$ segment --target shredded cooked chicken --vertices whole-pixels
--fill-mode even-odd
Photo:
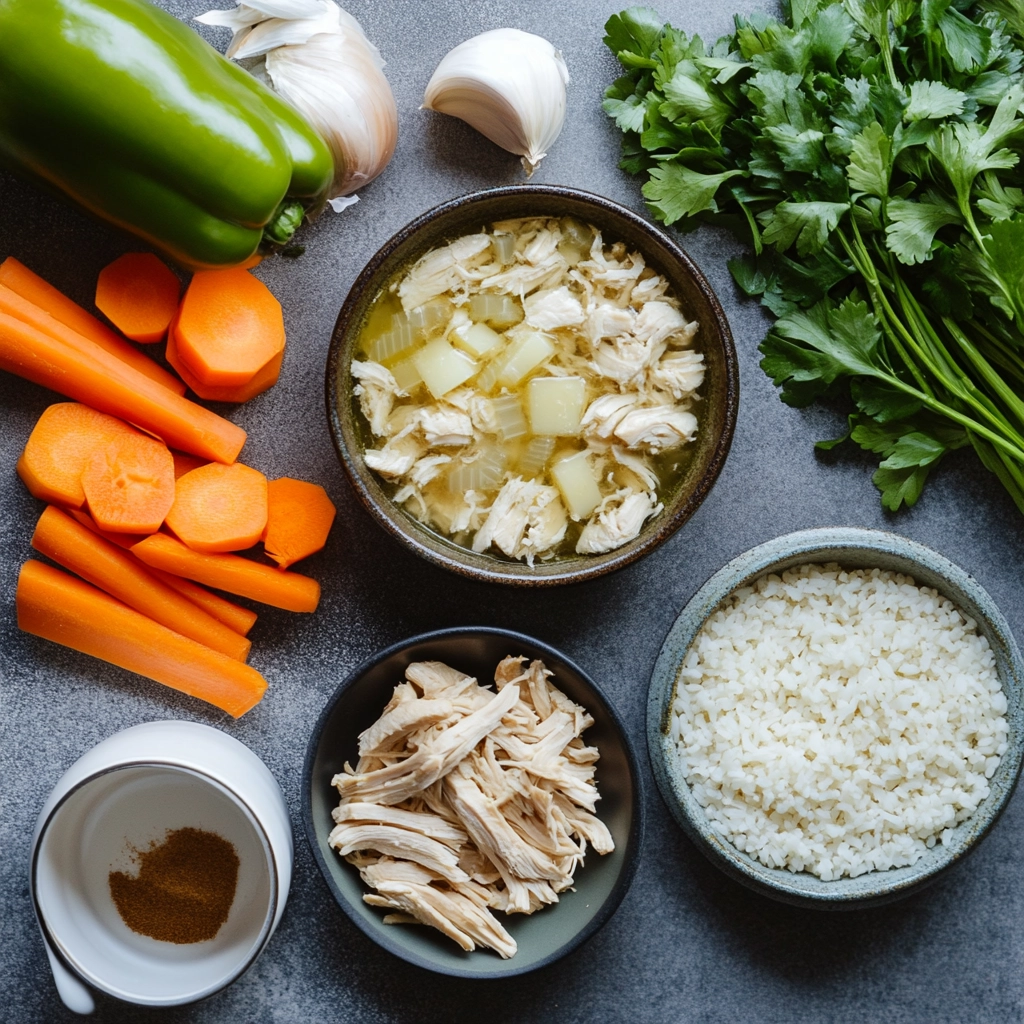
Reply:
[[[365,358],[352,362],[356,395],[375,441],[365,453],[367,465],[397,487],[394,499],[420,519],[475,552],[492,551],[532,564],[568,553],[599,554],[627,544],[662,508],[657,491],[672,483],[680,461],[657,462],[658,456],[693,442],[698,429],[697,408],[705,372],[704,357],[694,346],[698,325],[684,315],[666,280],[621,243],[607,244],[597,229],[569,219],[536,218],[501,222],[425,254],[377,301],[397,310],[387,329],[380,317],[362,339]],[[537,429],[527,392],[531,379],[582,377],[583,405],[565,430]],[[570,480],[554,471],[559,461],[584,452],[589,475],[572,477],[583,490],[569,494]],[[444,373],[427,388],[420,363],[428,346],[444,364]],[[532,342],[531,355],[510,371],[504,361],[525,342]],[[465,333],[486,324],[484,332],[467,341]],[[499,318],[480,312],[498,303]],[[566,400],[563,391],[550,407]]]
[[[610,832],[594,813],[599,796],[593,776],[600,753],[580,738],[594,719],[550,682],[552,675],[542,662],[507,656],[495,670],[496,692],[479,685],[477,680],[439,662],[411,663],[380,718],[359,736],[359,761],[331,780],[342,795],[328,842],[354,865],[374,892],[363,895],[366,903],[393,911],[383,918],[387,924],[425,924],[439,929],[466,951],[485,946],[507,959],[516,953],[516,942],[491,911],[532,914],[572,886],[574,872],[584,859],[588,844],[602,856],[615,848]],[[592,526],[620,513],[639,493],[607,505]]]

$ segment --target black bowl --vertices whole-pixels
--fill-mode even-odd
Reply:
[[[326,376],[326,401],[331,433],[343,467],[364,506],[386,531],[419,555],[450,570],[475,579],[524,586],[552,585],[589,579],[623,567],[653,550],[693,515],[716,481],[730,448],[738,410],[739,371],[731,332],[721,305],[701,271],[668,235],[621,205],[599,196],[560,186],[521,185],[491,189],[454,199],[429,211],[405,226],[373,256],[354,284],[338,316],[329,351]],[[575,555],[529,566],[491,553],[473,553],[428,528],[390,498],[378,476],[366,466],[354,402],[350,365],[369,307],[382,288],[397,274],[429,250],[497,220],[522,217],[570,215],[598,226],[609,240],[625,242],[668,278],[687,315],[700,322],[695,347],[705,355],[704,410],[701,427],[691,447],[692,456],[680,480],[662,498],[665,509],[646,523],[637,538],[612,551],[597,556]]]
[[[496,978],[522,974],[560,959],[596,933],[613,914],[631,884],[642,840],[643,802],[636,756],[617,715],[593,681],[581,669],[556,650],[534,639],[507,630],[474,627],[442,630],[417,636],[388,648],[356,669],[339,687],[320,716],[309,743],[303,775],[303,822],[314,857],[338,905],[367,936],[403,960],[440,973],[467,978]],[[357,735],[377,719],[408,664],[421,660],[440,660],[483,681],[490,680],[499,661],[509,654],[542,659],[554,673],[554,684],[591,713],[595,723],[585,734],[586,741],[600,749],[596,778],[601,796],[597,811],[613,836],[617,848],[603,857],[591,851],[576,875],[574,890],[561,894],[559,902],[530,915],[499,915],[520,948],[508,961],[489,950],[463,951],[450,939],[430,927],[382,924],[385,911],[365,904],[361,896],[368,891],[354,868],[327,844],[339,795],[330,782],[346,761],[357,761]]]

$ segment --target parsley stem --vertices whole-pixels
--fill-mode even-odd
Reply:
[[[881,371],[892,384],[904,393],[915,396],[927,407],[985,438],[1020,463],[1024,463],[1024,439],[1016,437],[1017,443],[938,399],[923,379],[920,371],[897,340],[896,331],[900,334],[939,382],[948,386],[952,382],[954,392],[959,392],[958,396],[998,429],[1016,435],[1002,417],[988,409],[973,395],[965,394],[959,383],[937,369],[919,341],[913,337],[891,305],[879,283],[875,266],[861,238],[855,221],[851,221],[860,253],[853,247],[840,228],[836,232],[854,265],[878,300],[885,315],[879,317],[880,323],[920,386],[916,387],[904,381],[889,368]]]
[[[957,342],[964,353],[998,397],[1003,401],[1020,423],[1024,424],[1024,402],[1005,382],[1002,378],[992,367],[977,348],[950,318],[946,317],[942,321],[949,335]]]
[[[892,327],[896,326],[913,343],[898,317],[887,302],[877,274],[877,269],[861,237],[855,220],[850,218],[860,253],[858,254],[845,236],[841,229],[837,229],[837,234],[858,272],[867,283],[876,315],[885,333],[893,347],[921,390],[930,397],[934,397],[932,389],[900,341]]]

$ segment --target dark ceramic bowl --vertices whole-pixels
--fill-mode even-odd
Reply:
[[[326,376],[326,401],[332,436],[343,467],[365,507],[385,530],[419,555],[450,570],[475,579],[523,585],[549,585],[590,579],[627,565],[654,549],[692,516],[716,481],[729,449],[737,416],[739,379],[735,350],[726,317],[711,287],[695,264],[666,234],[627,209],[602,197],[564,187],[525,185],[492,189],[452,200],[425,213],[403,228],[371,259],[354,284],[337,319],[329,351]],[[645,259],[668,278],[686,313],[701,325],[694,345],[705,355],[704,414],[688,467],[670,493],[663,496],[664,510],[646,524],[636,539],[604,555],[566,557],[532,566],[488,553],[476,554],[433,532],[391,500],[379,478],[365,465],[350,365],[370,305],[385,284],[429,250],[497,220],[522,217],[570,215],[598,226],[609,240],[620,240],[643,254]]]
[[[1020,774],[1024,747],[1024,665],[1009,626],[996,604],[975,579],[941,555],[913,541],[891,533],[857,528],[825,528],[784,535],[738,556],[710,578],[685,607],[670,630],[656,662],[649,693],[647,731],[652,768],[666,804],[687,835],[715,865],[749,888],[787,903],[826,909],[854,909],[891,902],[927,886],[973,850],[993,826],[1010,799]],[[836,562],[848,570],[877,568],[911,575],[917,584],[934,588],[975,621],[992,648],[1002,688],[1007,699],[1008,747],[990,783],[990,792],[972,816],[955,828],[950,842],[935,845],[912,866],[825,881],[809,873],[770,868],[736,848],[714,829],[686,783],[685,773],[669,730],[679,671],[688,650],[707,619],[731,593],[763,576],[810,563]]]
[[[596,933],[612,916],[631,884],[642,840],[643,804],[637,760],[617,715],[590,677],[556,650],[540,642],[507,630],[474,627],[443,630],[418,636],[388,648],[356,669],[339,687],[320,716],[308,746],[303,779],[303,821],[314,857],[338,905],[368,937],[410,963],[447,975],[477,979],[505,977],[525,973],[560,959]],[[616,850],[602,857],[590,851],[583,866],[577,871],[573,890],[561,894],[559,902],[530,915],[498,915],[519,946],[516,956],[504,961],[490,949],[466,953],[440,932],[423,926],[383,925],[384,911],[363,903],[364,886],[356,870],[327,844],[339,795],[330,782],[347,761],[357,761],[357,735],[377,719],[410,662],[438,659],[481,680],[491,680],[499,660],[513,653],[541,659],[554,673],[554,684],[592,714],[595,724],[583,735],[601,751],[595,775],[601,796],[597,811],[615,841]]]

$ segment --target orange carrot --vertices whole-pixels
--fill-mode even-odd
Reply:
[[[321,486],[289,478],[281,478],[268,483],[268,520],[263,539],[266,552],[284,570],[296,562],[319,551],[324,547],[336,513],[335,507]]]
[[[166,334],[168,326],[177,311],[181,288],[179,280],[167,266],[153,253],[126,253],[101,270],[96,287],[95,305],[123,334],[137,342],[146,344],[161,341]]]
[[[81,481],[91,517],[101,529],[113,532],[149,534],[159,529],[174,502],[175,486],[172,457],[166,446],[160,441],[140,433],[134,432],[110,442],[92,453],[82,473]]]
[[[44,410],[31,433],[23,453],[17,464],[17,471],[31,494],[42,500],[78,508],[84,504],[85,496],[81,481],[82,471],[94,452],[120,437],[138,433],[134,429],[119,419],[78,403],[56,403]]]
[[[149,571],[156,577],[241,636],[246,636],[257,620],[256,613],[207,590],[194,582],[149,566]]]
[[[173,447],[220,462],[233,463],[245,441],[245,433],[241,428],[159,385],[84,338],[76,345],[69,339],[58,340],[8,315],[0,313],[0,368],[64,394],[102,411],[119,417],[162,438]]]
[[[38,309],[39,313],[45,315],[91,341],[140,372],[178,394],[184,394],[185,387],[169,372],[116,334],[58,290],[11,256],[0,264],[0,286],[16,294]],[[38,329],[46,330],[38,322],[28,321]]]
[[[187,473],[209,463],[207,461],[184,453],[172,450],[171,454],[174,464],[174,472],[176,480]]]
[[[193,603],[242,636],[246,636],[257,620],[257,614],[224,598],[184,578],[147,566],[147,570],[156,578],[181,594]],[[86,512],[72,508],[69,513],[78,523],[112,543],[122,548],[130,548],[145,538],[136,535],[109,533],[100,530]]]
[[[273,386],[278,381],[283,361],[283,352],[269,362],[245,385],[238,387],[215,387],[203,384],[180,358],[177,347],[175,327],[173,323],[168,335],[165,355],[168,361],[176,371],[184,382],[196,395],[208,401],[243,403]]]
[[[165,627],[94,587],[38,561],[30,560],[21,568],[16,595],[18,623],[22,630],[93,656],[213,704],[237,718],[257,704],[266,690],[266,681],[255,669]]]
[[[131,550],[148,565],[232,593],[273,606],[296,612],[313,612],[319,603],[320,587],[316,581],[306,576],[269,567],[232,554],[207,554],[193,551],[179,541],[164,534],[155,534],[136,544]]]
[[[72,519],[54,506],[49,506],[40,517],[31,543],[36,550],[141,613],[177,632],[239,661],[245,661],[251,646],[250,642],[156,578],[138,559]]]
[[[237,388],[249,384],[255,375],[283,352],[286,339],[281,306],[264,284],[247,271],[236,269],[199,271],[193,276],[182,302],[175,325],[175,339],[179,359],[200,383],[207,386]]]
[[[181,541],[194,550],[209,553],[243,550],[254,545],[262,536],[267,524],[267,481],[263,474],[238,462],[228,466],[212,463],[186,474],[176,481],[174,502],[166,517],[167,526]]]

